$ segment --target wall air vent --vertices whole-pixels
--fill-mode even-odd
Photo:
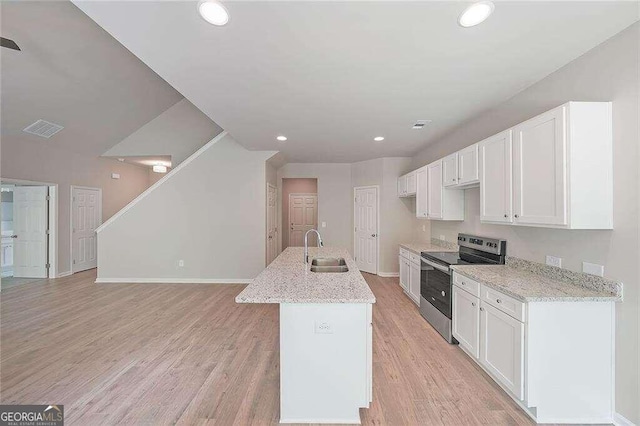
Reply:
[[[431,123],[432,120],[417,120],[414,124],[412,128],[413,129],[420,129],[424,128],[427,124]]]
[[[26,127],[23,131],[32,134],[45,138],[49,138],[64,128],[63,126],[40,119],[34,123]]]

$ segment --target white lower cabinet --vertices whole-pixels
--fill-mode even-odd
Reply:
[[[404,290],[408,290],[409,276],[408,262],[406,258],[401,255],[399,257],[399,284]]]
[[[410,272],[409,296],[412,298],[415,303],[419,305],[420,301],[420,263],[413,262],[412,260],[409,264]]]
[[[538,423],[612,423],[614,412],[614,335],[615,302],[611,300],[596,301],[588,300],[523,302],[458,273],[453,272],[452,334],[459,342],[461,347]]]
[[[495,378],[519,400],[524,400],[523,378],[524,370],[523,366],[524,344],[524,324],[484,302],[480,302],[480,354],[479,361]]]

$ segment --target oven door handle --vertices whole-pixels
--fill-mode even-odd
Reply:
[[[438,264],[427,259],[421,256],[421,260],[427,264],[435,269],[440,271],[448,275],[450,275],[450,271],[448,267]]]

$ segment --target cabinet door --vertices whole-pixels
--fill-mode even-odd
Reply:
[[[408,280],[408,272],[406,266],[406,260],[403,256],[399,256],[399,282],[401,287],[406,290],[408,288],[407,284]]]
[[[416,192],[416,217],[421,218],[426,218],[428,213],[427,210],[428,184],[427,186],[427,168],[423,167],[416,172],[416,181],[417,185]]]
[[[428,197],[427,206],[428,217],[435,219],[442,219],[442,206],[443,208],[442,199],[443,192],[442,177],[442,161],[440,160],[427,166]]]
[[[479,182],[478,159],[478,144],[475,144],[462,150],[458,154],[458,184],[471,184]]]
[[[415,171],[410,173],[407,176],[407,195],[415,195],[417,190],[416,173]]]
[[[529,224],[558,225],[567,225],[566,134],[566,126],[565,107],[563,106],[542,114],[515,127],[513,131],[513,175],[514,223]]]
[[[511,223],[512,219],[512,134],[510,129],[489,138],[479,143],[480,194],[480,221]]]
[[[446,157],[442,160],[443,174],[443,186],[450,186],[458,184],[458,154],[454,153]]]
[[[453,301],[452,312],[452,321],[453,335],[459,342],[460,346],[464,347],[476,360],[479,356],[479,342],[480,320],[479,299],[471,294],[453,285],[452,294]]]
[[[402,176],[398,178],[398,196],[400,197],[404,197],[406,194],[406,176]]]
[[[481,302],[480,317],[480,362],[503,386],[514,394],[518,399],[522,400],[524,396],[523,376],[524,372],[524,324],[505,314],[487,303]]]
[[[410,281],[409,292],[415,302],[419,304],[420,298],[420,264],[415,264],[417,263],[409,262],[410,276]]]

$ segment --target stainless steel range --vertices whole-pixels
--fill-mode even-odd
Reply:
[[[504,264],[506,253],[506,241],[502,240],[459,233],[458,238],[459,252],[422,252],[421,257],[420,314],[450,343],[458,344],[457,340],[452,335],[452,285],[451,272],[449,266],[453,265],[476,264]]]

